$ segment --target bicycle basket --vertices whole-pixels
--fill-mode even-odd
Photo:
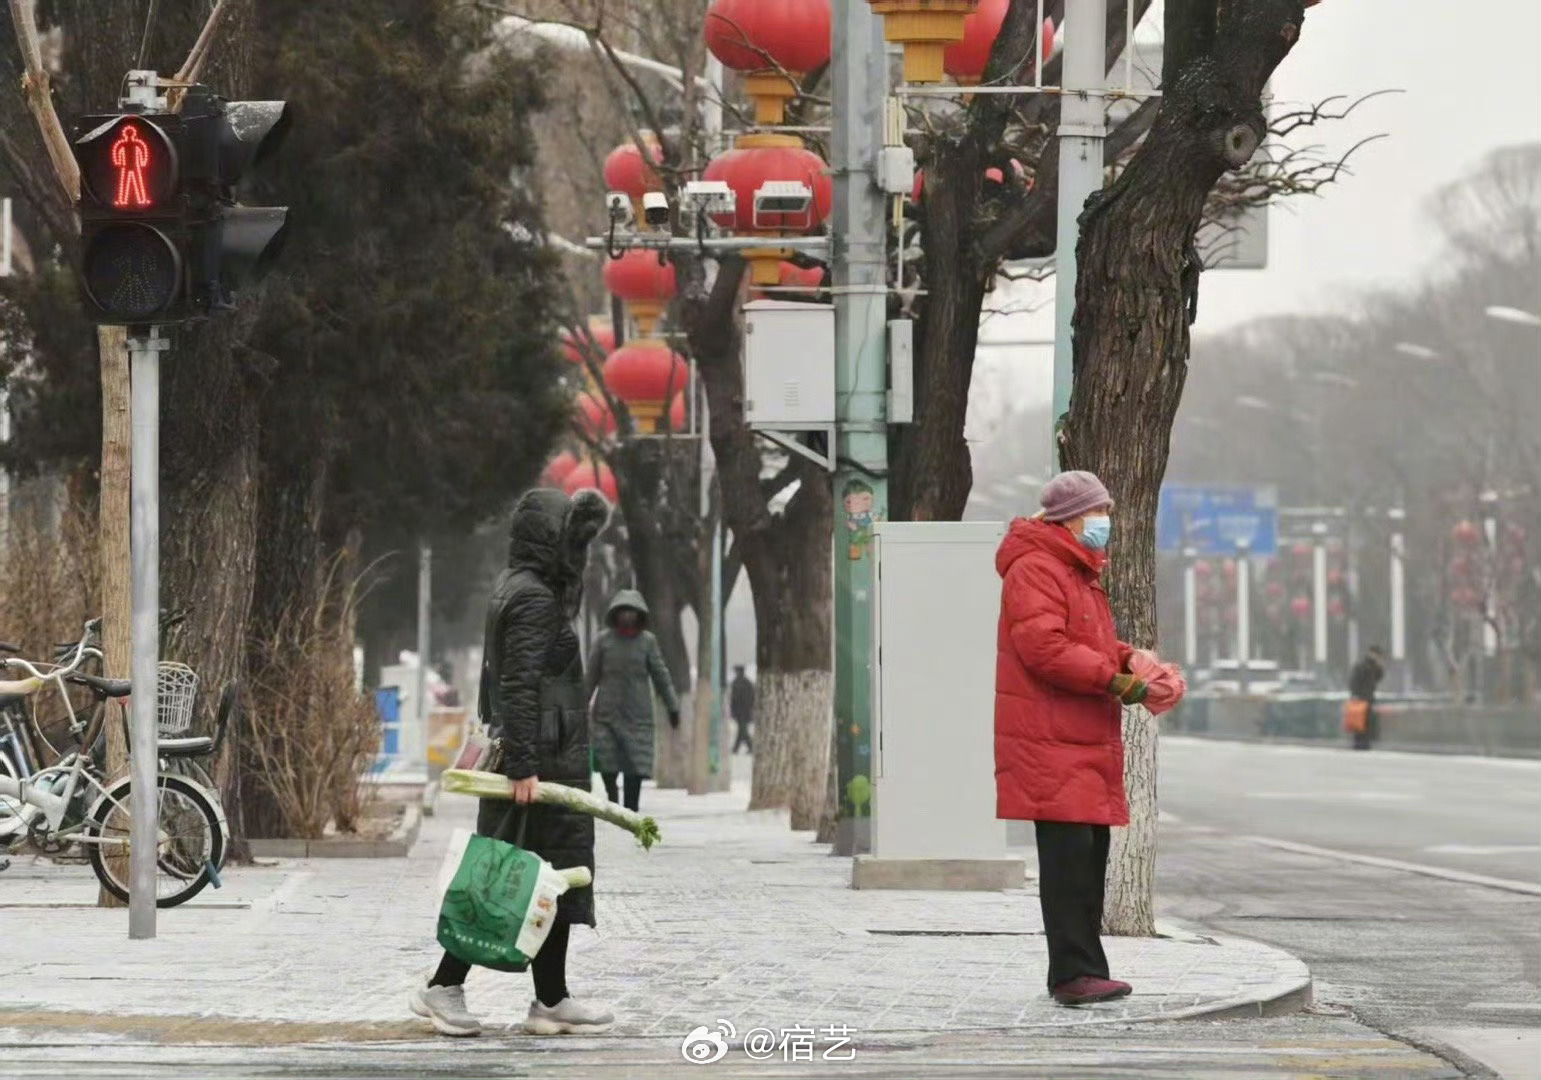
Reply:
[[[157,723],[159,735],[165,738],[174,738],[186,735],[192,725],[199,680],[197,674],[184,663],[163,662],[158,665],[158,698]]]

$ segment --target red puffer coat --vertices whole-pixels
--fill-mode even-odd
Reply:
[[[1114,825],[1128,824],[1120,704],[1106,689],[1114,676],[1124,670],[1133,649],[1118,640],[1108,599],[1100,580],[1107,556],[1088,549],[1065,527],[1040,520],[1015,520],[997,554],[997,568],[1003,579],[996,676],[995,749],[998,818]]]

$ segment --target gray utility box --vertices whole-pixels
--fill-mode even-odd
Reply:
[[[994,774],[994,691],[1000,586],[993,559],[1006,529],[1002,523],[879,522],[874,526],[875,592],[873,608],[873,797],[871,807],[871,854],[855,857],[852,887],[981,890],[1024,888],[1026,863],[1008,852],[1006,822],[997,819]]]
[[[745,304],[745,419],[750,428],[789,431],[826,429],[835,423],[835,330],[833,306],[820,304],[759,300]]]

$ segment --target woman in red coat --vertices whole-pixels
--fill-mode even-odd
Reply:
[[[1112,500],[1102,482],[1090,472],[1058,474],[1043,490],[1039,515],[1014,521],[996,556],[1003,583],[996,676],[995,748],[998,818],[1035,821],[1040,873],[1039,888],[1049,955],[1048,990],[1060,1004],[1074,1005],[1122,997],[1132,992],[1129,984],[1111,980],[1100,937],[1110,826],[1128,825],[1121,726],[1122,706],[1143,702],[1148,687],[1126,671],[1132,648],[1118,639],[1108,599],[1101,582],[1111,524]]]

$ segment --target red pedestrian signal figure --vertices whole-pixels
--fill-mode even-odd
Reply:
[[[117,173],[116,191],[112,206],[122,209],[148,208],[151,204],[145,180],[145,172],[150,162],[150,148],[140,135],[137,125],[127,124],[121,130],[111,149],[111,162]]]

